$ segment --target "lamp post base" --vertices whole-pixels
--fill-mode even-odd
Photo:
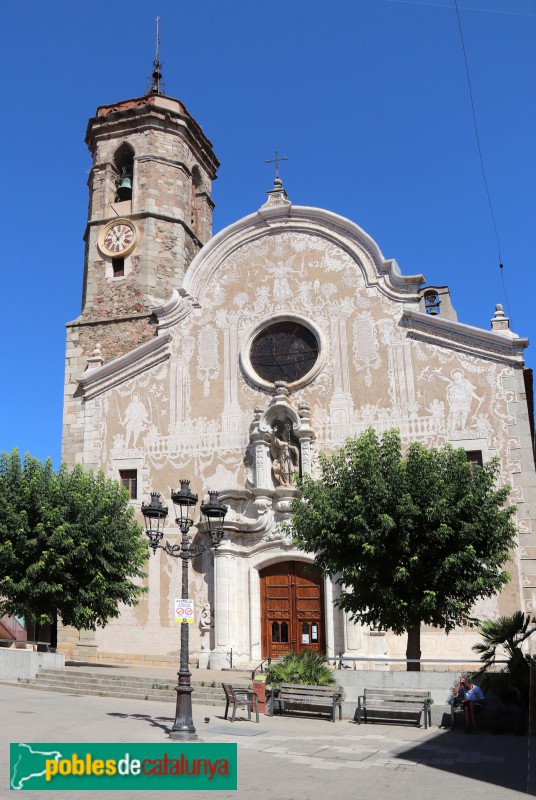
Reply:
[[[169,738],[174,740],[181,741],[195,741],[199,739],[197,732],[179,731],[175,731],[171,730],[169,734]]]

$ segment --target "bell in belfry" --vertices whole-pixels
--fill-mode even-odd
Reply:
[[[128,167],[123,167],[119,184],[118,185],[116,195],[118,201],[130,200],[132,197],[132,170]]]

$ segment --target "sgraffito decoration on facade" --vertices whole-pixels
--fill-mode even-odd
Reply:
[[[138,467],[141,492],[156,487],[168,498],[180,475],[190,476],[197,492],[209,488],[219,490],[230,511],[226,519],[227,536],[214,560],[193,564],[191,590],[197,608],[205,611],[193,637],[203,664],[222,664],[226,659],[224,641],[233,642],[238,652],[260,656],[256,623],[252,619],[256,606],[239,613],[236,592],[246,594],[258,591],[258,567],[264,559],[301,558],[293,546],[289,523],[299,475],[319,476],[318,453],[331,451],[371,426],[380,434],[391,428],[399,428],[404,444],[415,441],[437,448],[449,443],[482,453],[484,461],[497,454],[501,460],[501,482],[510,482],[520,464],[512,453],[519,444],[513,435],[515,393],[509,386],[515,375],[513,367],[496,358],[477,356],[472,345],[465,352],[414,333],[402,313],[406,286],[391,287],[372,281],[373,253],[336,244],[327,228],[314,231],[276,229],[229,247],[219,259],[211,253],[212,265],[195,299],[183,293],[176,322],[163,321],[163,329],[169,330],[169,351],[165,362],[138,372],[88,401],[93,428],[86,451],[113,476],[123,465]],[[293,385],[282,380],[266,381],[243,356],[251,341],[276,321],[320,331],[314,358],[321,367]],[[149,594],[133,614],[145,630],[154,625],[163,630],[161,641],[172,642],[174,630],[173,599],[178,594],[179,578],[175,563],[150,565]],[[501,610],[496,598],[476,605],[480,618],[491,618]],[[223,590],[221,582],[232,579],[243,588]],[[512,500],[523,500],[523,486],[514,486]],[[272,352],[269,367],[277,373],[278,352]]]

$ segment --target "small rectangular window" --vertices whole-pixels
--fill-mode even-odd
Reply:
[[[483,462],[482,451],[466,451],[466,457],[470,464],[472,469],[476,466],[483,467]]]
[[[120,481],[122,486],[128,490],[131,500],[137,500],[137,470],[120,470]]]
[[[124,264],[125,258],[112,258],[113,277],[124,277]]]

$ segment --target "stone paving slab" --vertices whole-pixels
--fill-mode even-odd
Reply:
[[[229,798],[264,800],[321,800],[331,797],[365,800],[400,800],[401,796],[410,795],[412,800],[515,800],[534,792],[536,782],[527,769],[529,763],[536,770],[536,739],[483,734],[467,737],[460,732],[385,725],[356,725],[347,720],[335,723],[323,718],[262,717],[260,724],[248,720],[232,722],[223,720],[223,708],[215,714],[213,707],[194,706],[194,719],[201,740],[207,742],[236,742],[238,747],[239,787],[237,792],[184,792],[185,800]],[[60,700],[57,695],[37,691],[30,693],[19,687],[0,686],[0,702],[3,723],[0,727],[0,800],[11,800],[18,795],[8,791],[8,741],[153,742],[168,741],[167,732],[172,723],[172,710],[155,701],[62,695]],[[65,800],[65,792],[27,792],[27,800]],[[143,800],[180,800],[181,794],[155,791],[143,793]],[[100,791],[97,800],[126,800],[128,793]],[[81,799],[93,800],[95,794],[79,792]],[[205,716],[211,718],[208,724],[202,722]]]

